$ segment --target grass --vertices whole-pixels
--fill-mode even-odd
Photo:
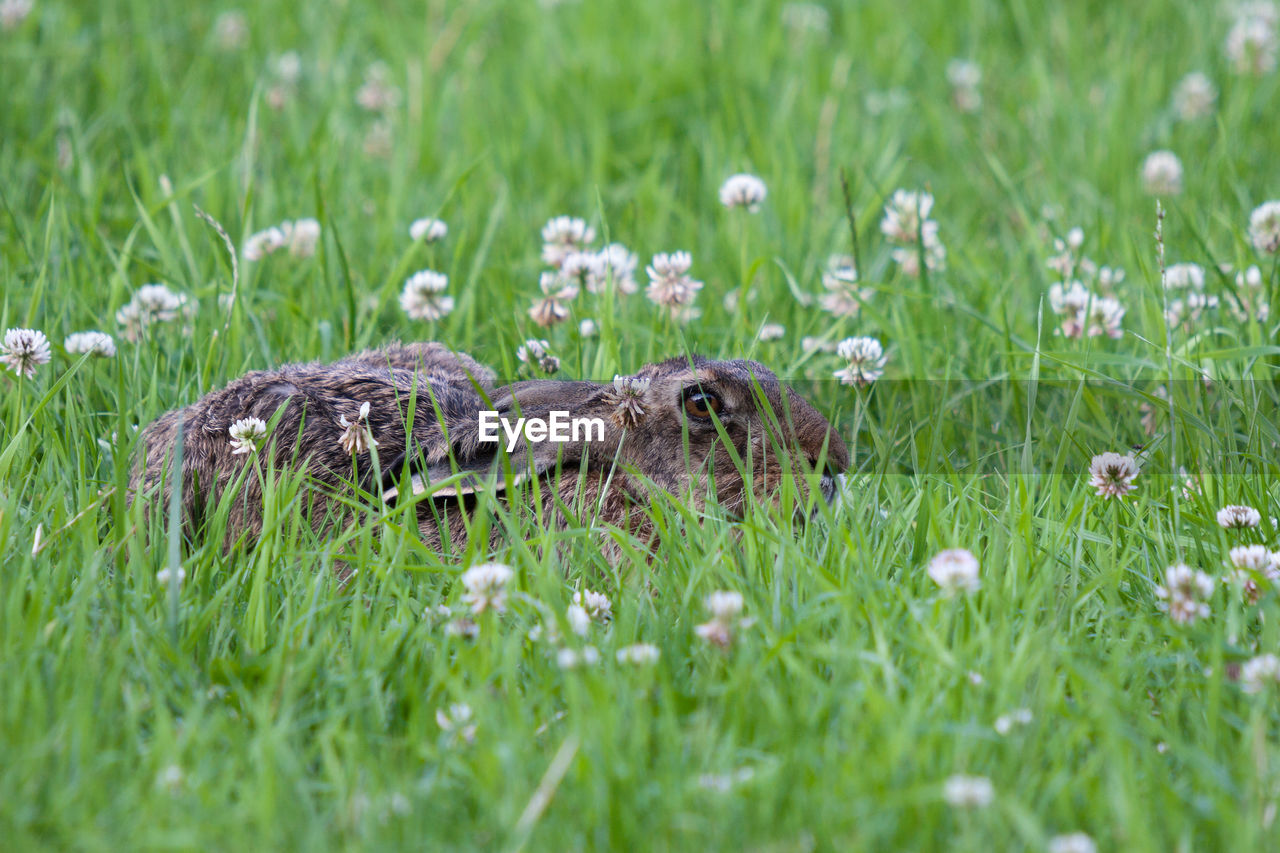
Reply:
[[[828,34],[784,28],[777,2],[643,3],[246,4],[247,44],[220,50],[211,8],[106,0],[44,3],[0,41],[6,107],[0,115],[0,322],[47,331],[55,356],[32,380],[0,379],[0,835],[11,849],[449,848],[1044,849],[1053,835],[1083,830],[1105,851],[1274,848],[1280,780],[1277,692],[1243,693],[1238,665],[1280,645],[1280,598],[1268,587],[1255,607],[1221,584],[1205,620],[1180,626],[1159,609],[1155,588],[1174,561],[1223,576],[1234,544],[1280,544],[1266,520],[1280,512],[1276,322],[1237,321],[1226,308],[1234,283],[1213,265],[1261,263],[1271,301],[1280,305],[1275,258],[1256,258],[1245,233],[1250,210],[1280,192],[1273,119],[1280,77],[1233,75],[1221,50],[1228,20],[1209,4],[833,3]],[[348,530],[342,546],[361,572],[344,588],[331,571],[336,549],[298,521],[299,478],[268,489],[267,532],[256,548],[224,553],[216,536],[188,544],[125,500],[134,426],[254,368],[339,355],[391,338],[442,340],[513,376],[515,346],[534,334],[550,338],[568,376],[601,379],[683,351],[763,360],[835,421],[857,455],[845,500],[805,526],[765,503],[735,522],[659,494],[650,511],[666,534],[653,559],[604,560],[594,531],[544,532],[527,512],[498,513],[512,544],[493,555],[474,543],[441,558],[392,517]],[[530,322],[542,222],[567,212],[640,254],[692,250],[703,317],[685,327],[663,320],[644,296],[578,297],[573,321],[541,334]],[[1053,239],[1080,224],[1089,257],[1126,268],[1124,337],[1063,339],[1047,306]],[[1166,261],[1197,261],[1225,307],[1167,335],[1143,157],[1170,147],[1186,166],[1184,194],[1166,201]],[[897,186],[932,191],[948,267],[917,281],[897,271],[876,223]],[[325,230],[317,255],[244,264],[235,309],[219,308],[233,281],[223,244],[192,204],[221,221],[235,242],[279,220],[317,216]],[[578,586],[608,592],[616,618],[591,632],[601,663],[567,671],[528,630],[563,616]],[[517,569],[507,614],[484,614],[474,642],[447,635],[438,605],[460,609],[462,568],[492,556]],[[836,318],[794,297],[818,292],[826,255],[851,249],[840,176],[847,173],[869,302],[857,319]],[[140,284],[162,280],[199,304],[189,332],[173,324],[129,344],[111,318]],[[861,393],[829,380],[838,360],[800,342],[876,335],[891,352],[886,380]],[[1140,443],[1145,468],[1132,499],[1101,502],[1086,485],[1089,456]],[[405,276],[427,266],[449,274],[456,309],[438,323],[410,322],[396,303]],[[377,119],[354,103],[366,66],[383,60],[403,98],[388,114],[385,157],[363,150]],[[740,590],[753,623],[722,653],[694,635],[714,589]],[[928,558],[944,547],[969,547],[983,562],[980,592],[947,598],[924,573]],[[1176,122],[1169,92],[1192,69],[1204,69],[1221,89],[1212,117]],[[721,208],[715,190],[737,170],[761,174],[771,191],[759,215]],[[981,111],[964,115],[951,103],[944,68],[957,55],[984,69]],[[958,811],[942,800],[942,782],[957,772],[989,777],[997,794],[990,808]],[[86,327],[116,335],[116,359],[69,358],[55,344]],[[296,49],[304,72],[283,110],[269,107],[275,55]],[[1256,531],[1222,531],[1213,517],[1228,502],[1257,506],[1265,521]],[[441,729],[436,712],[458,702],[473,709],[475,742]],[[411,246],[408,222],[434,214],[450,223],[444,243]],[[654,667],[618,665],[615,651],[637,641],[662,650]],[[1139,407],[1160,384],[1173,392],[1149,437]],[[1001,736],[993,721],[1021,707],[1032,719]],[[736,312],[721,302],[747,279],[756,295]],[[1202,476],[1202,493],[1182,498],[1180,469]],[[157,571],[181,564],[182,588],[157,584]],[[787,327],[781,340],[755,340],[765,321]],[[582,317],[600,322],[599,338],[578,335]]]

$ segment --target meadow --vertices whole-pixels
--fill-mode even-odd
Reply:
[[[1277,316],[1280,293],[1280,93],[1276,4],[1035,2],[504,2],[159,4],[132,0],[0,0],[0,330],[0,386],[0,847],[13,850],[325,849],[1260,850],[1280,847],[1280,454]],[[608,379],[686,353],[760,360],[832,420],[854,455],[837,501],[795,521],[796,484],[736,516],[658,493],[648,511],[664,534],[653,555],[615,529],[543,530],[535,513],[487,506],[509,544],[489,552],[482,536],[435,554],[399,516],[372,517],[326,540],[299,519],[304,483],[290,476],[268,492],[262,540],[228,552],[217,535],[194,538],[127,498],[138,426],[250,370],[341,355],[392,340],[441,340],[510,376]],[[601,536],[622,544],[623,560],[602,555]],[[334,570],[339,555],[358,571],[343,585]]]

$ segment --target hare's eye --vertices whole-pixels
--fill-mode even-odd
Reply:
[[[684,407],[687,413],[691,416],[703,419],[709,419],[712,413],[718,413],[722,410],[723,404],[719,397],[710,393],[699,391],[695,389],[685,396]]]

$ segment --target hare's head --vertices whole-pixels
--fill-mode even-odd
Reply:
[[[828,501],[834,494],[837,476],[849,466],[848,449],[828,421],[765,367],[755,361],[714,361],[694,356],[647,365],[634,375],[605,383],[534,380],[498,387],[492,397],[493,410],[449,425],[450,458],[422,459],[415,469],[414,489],[449,497],[490,487],[501,489],[509,479],[494,473],[504,451],[518,479],[553,476],[558,469],[561,481],[574,479],[580,470],[608,475],[611,489],[621,489],[640,499],[653,486],[679,496],[690,495],[699,505],[711,497],[731,511],[739,510],[751,492],[761,501],[770,501],[790,471],[803,499],[813,476]],[[429,485],[451,477],[451,482],[435,490]]]

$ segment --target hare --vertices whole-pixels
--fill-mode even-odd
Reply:
[[[790,469],[802,491],[811,471],[828,501],[849,461],[848,449],[826,419],[758,362],[676,358],[645,366],[634,376],[607,382],[532,380],[496,385],[493,371],[435,342],[393,346],[361,353],[328,365],[310,363],[251,373],[185,408],[163,416],[141,433],[142,461],[134,473],[134,494],[168,498],[177,427],[182,422],[181,506],[188,529],[194,532],[229,485],[242,482],[231,509],[228,536],[256,539],[262,531],[262,480],[243,471],[255,456],[265,470],[306,470],[317,487],[309,491],[310,520],[319,532],[330,528],[354,512],[355,485],[391,505],[412,497],[422,540],[434,550],[462,541],[479,493],[491,490],[499,500],[513,501],[521,483],[537,478],[544,517],[557,528],[594,520],[613,524],[646,541],[655,535],[644,507],[653,488],[691,498],[700,509],[712,497],[731,513],[743,507],[749,493],[769,501]],[[236,453],[228,432],[233,423],[248,416],[276,422],[256,453]],[[550,441],[531,425],[570,417],[585,425],[584,435],[565,432],[565,441]],[[368,427],[363,440],[352,440],[352,431]]]

